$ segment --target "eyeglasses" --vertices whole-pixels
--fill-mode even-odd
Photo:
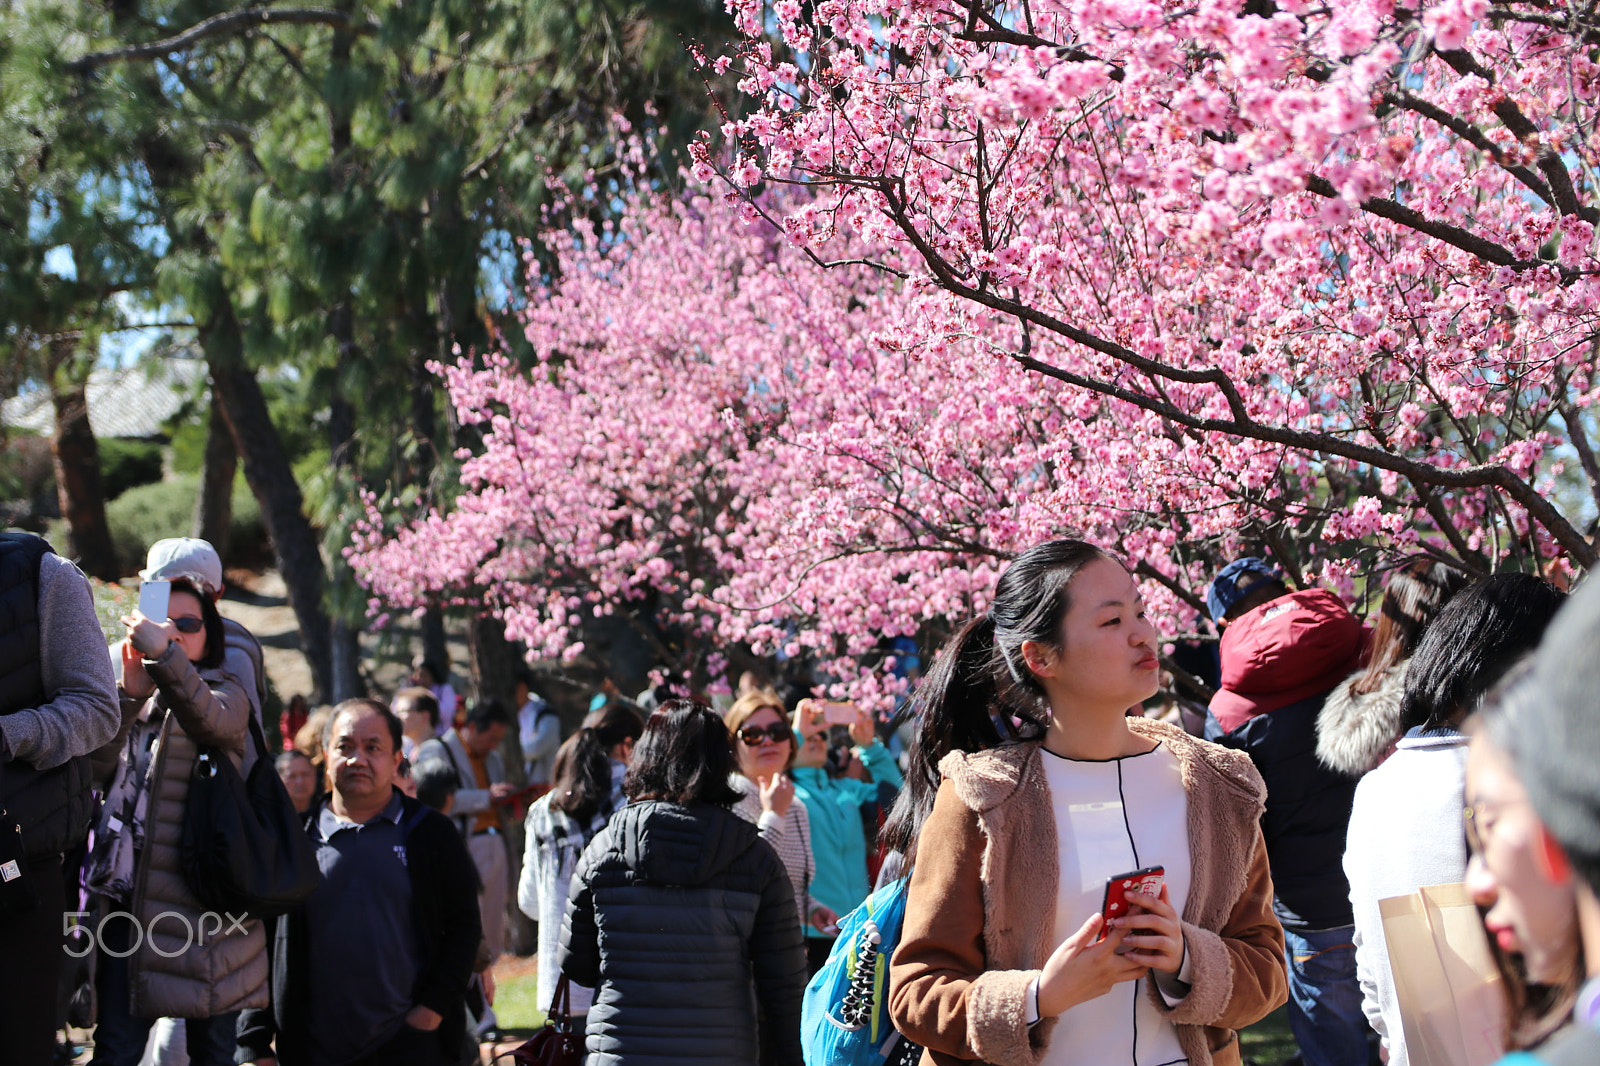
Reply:
[[[774,743],[784,743],[789,741],[793,734],[788,724],[781,722],[771,724],[765,728],[749,726],[741,728],[736,735],[746,746],[755,747],[762,743],[764,739],[769,739]]]
[[[1462,813],[1464,831],[1470,854],[1482,855],[1485,849],[1484,843],[1485,838],[1494,823],[1494,815],[1504,808],[1530,802],[1525,799],[1512,799],[1494,804],[1480,802],[1464,807]]]
[[[205,626],[202,618],[193,616],[185,616],[169,619],[176,628],[182,633],[191,635],[201,632]]]

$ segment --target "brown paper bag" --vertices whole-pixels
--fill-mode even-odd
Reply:
[[[1408,895],[1380,900],[1379,905],[1410,1066],[1489,1066],[1502,1058],[1504,1003],[1503,990],[1478,913],[1464,885],[1459,883],[1421,888]]]

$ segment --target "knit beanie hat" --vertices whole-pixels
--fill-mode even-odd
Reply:
[[[1537,652],[1529,696],[1519,707],[1516,768],[1537,812],[1595,894],[1600,896],[1600,581],[1588,580],[1557,614]]]

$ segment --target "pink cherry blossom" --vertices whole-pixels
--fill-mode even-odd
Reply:
[[[748,95],[717,149],[699,148],[690,190],[677,200],[634,188],[611,236],[579,223],[538,234],[557,264],[530,284],[526,323],[534,367],[488,351],[442,368],[459,418],[484,430],[450,510],[418,515],[375,495],[352,557],[382,612],[442,599],[485,604],[539,654],[570,653],[576,617],[638,611],[673,639],[674,666],[710,671],[731,645],[811,656],[841,690],[887,702],[882,638],[913,634],[928,644],[987,602],[997,573],[1019,548],[1068,531],[1112,546],[1132,564],[1170,637],[1208,634],[1195,602],[1214,566],[1239,550],[1270,551],[1305,576],[1345,587],[1418,550],[1470,568],[1578,569],[1596,560],[1584,526],[1600,501],[1600,470],[1564,435],[1594,420],[1600,277],[1593,232],[1600,70],[1581,38],[1545,24],[1548,7],[1449,0],[1403,10],[1387,0],[1279,4],[1275,17],[1242,14],[1235,0],[1034,0],[1023,19],[977,0],[823,0],[813,9],[729,0],[746,42],[737,61]]]

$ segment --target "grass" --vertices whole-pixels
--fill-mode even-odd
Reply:
[[[502,1030],[521,1032],[535,1030],[544,1024],[545,1014],[538,1006],[536,976],[531,972],[525,975],[509,977],[503,980],[498,977],[494,1008]]]
[[[1241,1031],[1240,1038],[1242,1056],[1246,1064],[1254,1063],[1258,1066],[1281,1066],[1298,1053],[1298,1048],[1289,1026],[1287,1007],[1281,1007],[1256,1024]]]

